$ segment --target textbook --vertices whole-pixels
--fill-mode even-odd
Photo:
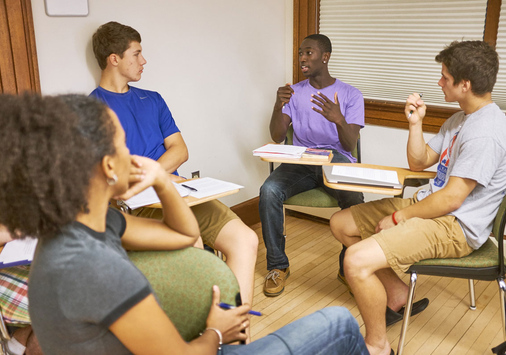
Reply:
[[[33,259],[37,243],[37,239],[28,237],[23,239],[16,239],[6,243],[0,253],[0,268],[3,268],[20,265],[26,265],[31,263]]]
[[[331,150],[320,149],[312,148],[307,148],[302,155],[302,159],[314,160],[318,161],[327,162],[331,160],[332,156],[333,155]]]
[[[343,183],[363,185],[402,189],[402,185],[399,181],[397,171],[348,166],[328,165],[323,167],[324,172],[327,180],[332,183]]]

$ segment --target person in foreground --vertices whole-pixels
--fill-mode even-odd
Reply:
[[[279,88],[270,123],[270,133],[273,140],[279,144],[284,141],[291,123],[293,128],[293,145],[333,150],[333,163],[352,163],[357,161],[351,153],[356,147],[360,129],[364,126],[364,99],[359,90],[331,76],[328,69],[328,64],[332,50],[331,42],[327,36],[320,34],[314,34],[305,38],[299,49],[299,62],[304,76],[308,79],[291,86],[287,85]],[[282,164],[270,174],[261,187],[259,197],[259,210],[262,227],[262,232],[267,252],[267,267],[269,271],[265,278],[263,291],[266,296],[278,296],[284,291],[286,279],[290,276],[289,261],[285,251],[285,243],[283,213],[283,202],[293,196],[317,187],[323,187],[327,193],[337,199],[340,207],[344,209],[363,202],[363,193],[340,191],[324,186],[321,166],[292,164]],[[340,259],[340,265],[344,255],[344,247]]]
[[[422,124],[427,107],[418,94],[411,94],[406,101],[405,112],[409,125],[407,156],[410,169],[420,171],[438,163],[437,174],[427,190],[420,190],[410,199],[391,198],[367,203],[334,214],[331,219],[331,229],[336,238],[349,247],[344,264],[347,280],[353,292],[366,327],[366,344],[371,354],[388,354],[392,351],[386,335],[385,309],[390,313],[396,313],[400,320],[403,316],[403,307],[407,300],[408,288],[396,274],[408,271],[409,266],[423,259],[438,258],[461,258],[479,248],[487,239],[491,232],[493,221],[506,190],[506,118],[500,109],[493,101],[491,95],[498,71],[498,55],[492,47],[483,41],[464,41],[452,43],[436,56],[436,60],[442,67],[439,83],[447,102],[458,102],[462,111],[456,113],[443,124],[439,132],[426,144],[423,137]],[[418,311],[424,310],[428,301],[418,304]]]
[[[129,82],[136,82],[140,80],[146,61],[142,54],[141,36],[134,28],[115,22],[108,22],[97,29],[92,39],[94,54],[102,71],[99,85],[90,95],[98,98],[104,102],[117,114],[126,134],[126,143],[132,154],[148,157],[158,161],[169,174],[172,180],[177,182],[183,180],[178,174],[177,170],[188,158],[187,146],[166,103],[158,93],[130,86]],[[258,246],[258,236],[234,213],[217,199],[191,208],[197,219],[204,243],[226,255],[226,263],[234,273],[238,280],[243,303],[253,303],[254,272]],[[162,215],[160,209],[140,208],[133,211],[134,215],[161,219]]]
[[[198,224],[191,211],[172,185],[167,183],[170,178],[160,164],[148,158],[130,155],[125,143],[125,134],[114,112],[96,99],[79,95],[67,95],[59,97],[19,96],[1,95],[0,100],[0,139],[12,149],[0,151],[3,167],[0,171],[0,222],[14,239],[35,235],[39,240],[30,275],[29,300],[32,325],[44,353],[51,354],[266,354],[368,354],[356,321],[345,308],[333,307],[324,309],[295,322],[268,336],[247,345],[225,345],[218,351],[221,344],[247,339],[243,331],[249,324],[249,304],[229,310],[219,308],[220,290],[213,286],[212,303],[203,334],[187,344],[161,308],[147,280],[128,258],[124,248],[135,250],[171,250],[192,246],[199,235]],[[152,185],[164,206],[162,221],[131,216],[109,207],[109,200],[114,197],[127,198]],[[139,238],[140,232],[150,238]]]

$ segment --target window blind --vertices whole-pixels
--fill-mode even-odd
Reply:
[[[329,64],[331,75],[361,90],[365,99],[373,99],[398,102],[405,102],[408,95],[414,92],[423,93],[423,99],[428,104],[458,108],[458,104],[447,104],[438,84],[442,66],[433,59],[446,46],[455,40],[483,40],[487,0],[448,1],[428,0],[423,2],[417,1],[385,0],[320,0],[320,33],[327,35],[332,40],[333,50]]]
[[[492,96],[494,101],[500,106],[502,110],[506,110],[506,7],[505,2],[502,2],[501,7],[501,16],[499,20],[498,36],[496,44],[496,49],[499,55],[500,59],[499,71],[495,87]]]

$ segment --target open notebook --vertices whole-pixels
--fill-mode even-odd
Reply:
[[[199,199],[237,189],[243,188],[243,186],[228,182],[208,177],[191,180],[187,180],[181,183],[174,183],[175,187],[182,197],[191,196]],[[144,206],[150,205],[154,203],[159,203],[160,201],[154,189],[151,187],[123,202],[132,209],[135,209]]]

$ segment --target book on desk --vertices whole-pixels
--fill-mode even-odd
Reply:
[[[362,185],[393,188],[396,189],[402,189],[403,185],[400,183],[397,172],[392,170],[375,169],[359,167],[334,165],[325,165],[323,168],[327,181],[331,183],[341,183],[358,185]]]

